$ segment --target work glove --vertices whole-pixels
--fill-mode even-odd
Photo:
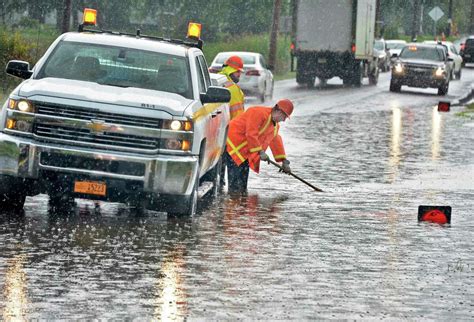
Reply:
[[[262,161],[269,161],[269,157],[262,149],[259,153],[260,159]]]
[[[290,161],[286,159],[284,161],[283,159],[281,170],[280,168],[280,172],[283,172],[289,174],[291,171],[290,165]]]

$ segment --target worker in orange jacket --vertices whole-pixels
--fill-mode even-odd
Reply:
[[[229,192],[246,192],[249,172],[249,168],[258,174],[259,170],[260,161],[268,161],[269,157],[265,152],[268,147],[270,147],[275,161],[282,162],[282,170],[288,174],[291,170],[286,155],[282,139],[279,133],[279,122],[283,122],[292,114],[294,107],[292,102],[286,98],[278,101],[274,107],[258,106],[251,107],[230,122],[227,141],[225,157],[228,171]]]
[[[239,115],[244,112],[244,95],[242,89],[236,84],[239,82],[243,68],[243,60],[238,56],[233,55],[229,57],[225,62],[222,69],[219,73],[224,75],[227,77],[227,81],[225,82],[224,86],[230,91],[231,97],[229,104],[230,118],[231,120]]]
[[[230,121],[236,117],[244,112],[244,95],[242,89],[236,84],[239,82],[241,74],[243,70],[243,60],[238,56],[234,55],[227,58],[220,73],[226,76],[227,80],[224,85],[230,92],[231,98],[229,103]],[[221,169],[221,184],[225,186],[225,178],[226,164],[224,163]]]

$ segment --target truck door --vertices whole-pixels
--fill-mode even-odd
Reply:
[[[222,138],[221,129],[223,115],[222,110],[222,103],[207,103],[203,106],[209,113],[208,117],[206,115],[207,121],[204,129],[205,133],[206,142],[204,158],[201,162],[201,173],[204,173],[215,164],[216,164],[221,154],[222,143],[224,139]],[[203,56],[196,56],[195,61],[197,71],[199,91],[201,93],[205,93],[211,84],[211,81],[208,72],[207,65]]]

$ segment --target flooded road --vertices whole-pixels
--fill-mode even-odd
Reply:
[[[404,89],[397,94],[388,92],[389,75],[384,73],[377,87],[345,88],[335,79],[324,89],[298,88],[293,80],[279,82],[274,98],[287,97],[296,100],[295,114],[283,127],[282,133],[293,172],[326,191],[318,194],[294,178],[279,173],[270,165],[263,164],[260,176],[250,175],[248,196],[223,196],[202,206],[198,215],[191,218],[169,218],[163,213],[148,212],[142,217],[135,216],[118,204],[102,203],[99,212],[92,202],[80,200],[71,214],[52,214],[48,212],[47,197],[43,195],[27,199],[24,215],[0,214],[0,317],[4,319],[90,319],[94,318],[183,319],[351,319],[370,318],[460,320],[474,320],[474,256],[472,252],[474,192],[473,120],[455,115],[463,107],[453,107],[450,113],[439,113],[435,107],[440,98],[434,90]],[[448,205],[452,207],[452,219],[450,227],[417,222],[418,205]],[[453,81],[447,98],[453,100],[464,93],[474,78],[474,69],[465,69],[462,81]]]

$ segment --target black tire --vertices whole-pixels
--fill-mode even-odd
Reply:
[[[379,69],[380,68],[376,67],[374,72],[369,74],[369,84],[372,85],[377,85],[379,76]]]
[[[352,79],[352,84],[356,87],[361,87],[363,80],[364,70],[363,72],[363,67],[362,63],[355,65],[353,72]]]
[[[16,191],[8,192],[7,192],[0,194],[0,210],[3,210],[17,212],[22,210],[23,209],[26,197],[26,194],[20,191]]]
[[[306,84],[309,89],[310,89],[314,88],[315,84],[315,82],[316,76],[312,76],[312,77],[309,78],[311,79],[308,79]]]
[[[392,80],[391,79],[390,86],[390,91],[393,92],[400,92],[401,90],[401,84],[399,84],[395,82]]]
[[[265,98],[266,84],[264,87],[264,91],[263,89],[262,93],[260,93],[258,99],[259,97],[259,101],[262,103],[265,102]]]
[[[71,195],[59,188],[58,187],[57,191],[51,192],[49,194],[49,207],[51,212],[68,212],[72,210],[75,206],[74,197],[71,196]]]
[[[193,216],[196,214],[198,203],[198,191],[200,184],[199,171],[198,169],[197,177],[190,196],[185,197],[181,198],[179,203],[176,203],[176,207],[168,210],[168,215],[177,217],[184,216]]]
[[[438,95],[441,96],[447,95],[449,88],[449,82],[444,85],[438,88]]]
[[[270,91],[267,97],[265,98],[270,101],[271,100],[273,99],[274,86],[274,82],[272,80],[271,87]]]
[[[461,79],[462,69],[461,67],[459,70],[459,72],[455,73],[455,76],[457,80],[460,80]]]
[[[325,88],[327,85],[327,79],[323,78],[319,78],[319,84],[320,88]]]
[[[222,177],[221,179],[223,162],[223,158],[221,155],[221,157],[216,165],[212,171],[213,171],[213,187],[211,191],[212,195],[213,198],[217,198],[220,193],[222,189],[221,182],[222,184]]]

